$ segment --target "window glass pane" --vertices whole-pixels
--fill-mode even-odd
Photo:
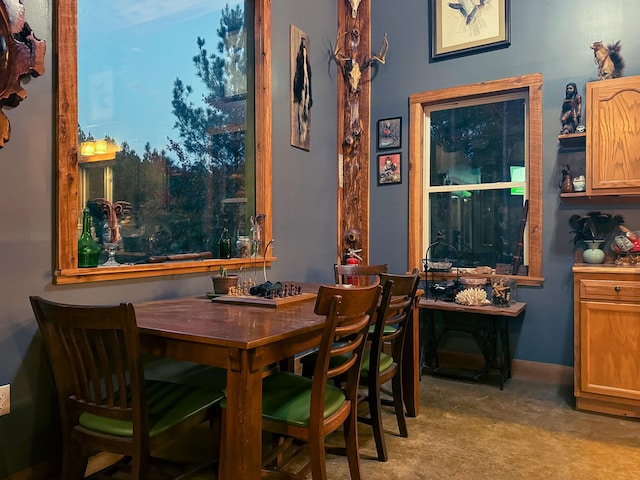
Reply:
[[[495,268],[498,263],[511,264],[515,253],[522,258],[525,252],[517,252],[524,242],[520,237],[527,178],[526,165],[526,96],[495,97],[473,104],[469,102],[429,111],[430,125],[430,159],[429,184],[427,188],[428,240],[426,247],[435,243],[438,239],[455,248],[458,257],[457,266],[464,267],[489,266]]]
[[[78,7],[78,104],[80,155],[80,214],[86,205],[90,206],[96,228],[101,228],[104,215],[94,202],[98,198],[131,204],[119,217],[121,238],[116,259],[122,263],[146,262],[149,256],[199,252],[209,252],[218,257],[218,240],[226,224],[232,236],[249,234],[249,218],[255,214],[255,156],[252,148],[247,148],[247,127],[252,128],[252,102],[247,103],[248,80],[251,76],[253,53],[245,28],[253,17],[252,2],[214,2],[207,0],[173,3],[171,11],[155,7],[146,1],[80,0]]]
[[[430,185],[461,185],[506,182],[512,181],[513,167],[523,167],[525,162],[525,99],[520,98],[509,100],[437,110],[430,113],[431,123]]]
[[[435,243],[439,236],[445,242],[453,246],[457,252],[457,266],[464,267],[489,266],[494,267],[499,263],[511,264],[519,245],[523,211],[523,195],[512,192],[511,188],[486,190],[460,190],[448,192],[432,193],[429,196],[430,228],[431,244]],[[437,249],[429,252],[430,256],[441,256],[445,255]],[[452,257],[447,252],[446,257]]]

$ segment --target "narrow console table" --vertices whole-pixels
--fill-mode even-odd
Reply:
[[[500,366],[500,389],[502,390],[507,379],[511,377],[511,357],[509,337],[509,322],[524,315],[526,303],[518,302],[507,307],[498,307],[491,305],[468,306],[446,301],[424,298],[420,298],[419,307],[424,315],[420,315],[421,320],[420,347],[420,362],[421,368],[425,363],[425,359],[432,365],[434,374],[439,374],[438,346],[439,340],[436,333],[434,313],[438,312],[442,314],[444,331],[458,331],[473,334],[483,353],[485,364],[481,371],[477,372],[476,379],[486,374],[498,356]]]

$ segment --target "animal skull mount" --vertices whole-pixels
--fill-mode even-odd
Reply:
[[[351,7],[351,17],[355,19],[357,16],[357,11],[361,0],[348,0],[348,2]]]
[[[381,46],[377,54],[366,58],[361,65],[354,56],[356,52],[358,43],[359,33],[358,29],[353,29],[351,33],[352,41],[350,42],[353,50],[352,55],[345,55],[339,45],[340,41],[340,34],[338,34],[336,41],[336,45],[331,57],[341,69],[343,74],[348,82],[351,92],[354,93],[358,91],[362,72],[371,65],[376,62],[385,64],[385,60],[389,47],[388,37],[385,33]],[[345,32],[342,36],[346,35],[350,32]]]
[[[27,92],[21,87],[21,79],[29,75],[36,77],[44,73],[45,42],[36,38],[32,29],[24,19],[24,7],[21,0],[0,0],[0,147],[1,149],[10,138],[10,125],[9,120],[1,110],[3,106],[17,107],[20,102],[26,98]]]

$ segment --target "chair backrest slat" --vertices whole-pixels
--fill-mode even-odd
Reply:
[[[359,374],[367,333],[379,299],[381,288],[377,283],[368,287],[334,286],[321,285],[319,289],[314,312],[327,317],[318,351],[312,383],[311,412],[322,412],[327,380],[339,375],[346,376],[345,396],[351,401],[356,402]],[[340,355],[346,359],[337,366],[329,368],[331,358]],[[324,416],[320,414],[310,416],[313,422],[318,422],[318,429]]]
[[[134,309],[130,303],[113,306],[88,306],[60,304],[31,296],[32,307],[50,357],[60,402],[72,405],[72,416],[76,418],[83,412],[132,421],[135,429],[146,430],[146,406],[143,389],[144,377]],[[133,411],[142,412],[138,414],[133,415]]]
[[[384,293],[376,314],[376,321],[372,338],[370,365],[371,371],[376,371],[379,366],[379,356],[385,344],[391,344],[393,357],[397,362],[402,354],[408,322],[412,317],[415,298],[420,278],[418,269],[414,269],[413,273],[404,275],[384,273],[380,274],[380,281],[384,288],[389,285],[389,299],[386,303]]]
[[[374,279],[382,273],[385,273],[389,270],[387,264],[369,265],[358,265],[334,264],[334,275],[336,284],[353,284],[361,286],[371,285],[375,281]]]

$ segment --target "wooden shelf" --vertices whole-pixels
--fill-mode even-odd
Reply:
[[[586,145],[586,131],[581,133],[563,134],[558,135],[558,138],[561,148],[566,150],[575,149],[584,149]]]
[[[578,205],[582,204],[586,205],[593,204],[640,204],[640,195],[589,195],[585,192],[574,192],[572,193],[561,193],[560,196],[562,202],[570,205]]]

